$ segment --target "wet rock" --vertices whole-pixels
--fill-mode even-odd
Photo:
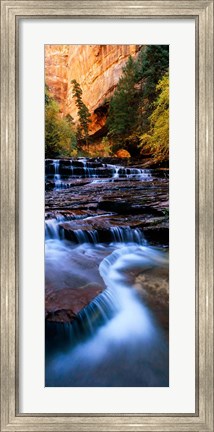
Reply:
[[[62,165],[66,166],[70,166],[71,162],[70,163],[70,159],[69,159],[63,158],[65,159],[60,159],[59,163],[59,167],[63,166]]]
[[[46,294],[45,305],[45,317],[47,321],[61,322],[65,323],[68,322],[72,322],[76,317],[79,312],[93,300],[96,296],[102,292],[103,288],[100,284],[88,284],[86,285],[75,289],[73,288],[69,288],[50,291],[50,288],[48,294]]]
[[[62,230],[66,239],[76,243],[84,242],[95,243],[103,243],[117,241],[132,241],[132,232],[137,229],[147,241],[154,245],[169,245],[169,231],[165,216],[161,217],[153,218],[147,215],[144,216],[144,218],[131,215],[125,218],[120,215],[107,216],[102,215],[98,218],[93,216],[89,219],[77,219],[67,222],[62,222],[60,225],[60,230]]]
[[[81,251],[81,242],[96,243],[109,243],[117,241],[140,241],[144,237],[150,245],[167,246],[169,242],[168,213],[168,170],[153,170],[151,177],[139,181],[135,178],[126,178],[126,174],[130,175],[132,167],[143,168],[143,163],[136,160],[135,164],[129,160],[114,158],[95,158],[88,160],[76,160],[64,159],[59,161],[59,171],[61,178],[61,182],[68,185],[67,189],[55,189],[55,183],[54,178],[55,168],[52,160],[46,160],[46,219],[57,219],[59,223],[59,229],[62,235],[69,242],[64,242],[68,246],[65,254],[59,263],[56,259],[53,263],[46,261],[46,310],[45,308],[47,340],[53,340],[60,344],[65,325],[69,325],[77,319],[78,313],[106,288],[99,272],[99,264],[108,254],[106,245],[99,250],[99,257],[96,253],[96,247],[87,244]],[[143,301],[152,309],[164,328],[168,329],[168,274],[165,268],[162,273],[155,269],[142,272],[142,267],[135,276],[135,287]],[[117,178],[112,178],[113,168],[109,168],[109,164],[121,165]],[[99,179],[89,178],[92,172],[97,175]],[[88,252],[87,247],[92,249],[94,253]]]
[[[68,225],[63,224],[61,227],[63,228],[64,233],[64,237],[68,240],[77,244],[83,242],[96,244],[97,243],[109,243],[113,241],[114,239],[113,235],[110,229],[103,228],[95,229],[97,230],[92,230],[89,226],[83,230],[81,230],[81,234],[79,228],[74,229]]]
[[[53,190],[55,186],[55,182],[51,181],[47,181],[45,184],[45,190],[48,191]]]
[[[99,183],[93,181],[93,179],[71,179],[72,183],[71,187],[65,190],[47,190],[46,195],[46,212],[52,215],[60,213],[70,220],[81,219],[94,216],[94,219],[86,220],[80,224],[71,226],[65,226],[66,234],[66,238],[75,240],[71,231],[79,229],[86,230],[99,230],[102,242],[112,241],[111,237],[107,231],[112,227],[122,227],[129,226],[132,228],[140,227],[145,233],[146,239],[153,244],[168,244],[168,179],[152,180],[148,182],[136,182],[129,180],[120,180],[116,182],[110,182],[106,181]]]
[[[169,326],[169,273],[168,268],[153,268],[145,270],[137,275],[135,279],[134,287],[145,304],[146,303],[150,308],[153,312],[155,316],[159,321],[164,329],[168,332]]]
[[[143,230],[146,240],[153,245],[158,245],[160,244],[165,245],[169,245],[169,227],[167,226],[148,226],[143,228],[145,229]]]
[[[89,168],[103,168],[103,165],[101,161],[87,161],[86,163],[86,167]]]
[[[92,283],[75,289],[73,288],[62,289],[57,291],[52,290],[46,293],[45,308],[45,334],[46,340],[45,347],[47,356],[53,350],[61,349],[62,350],[71,349],[71,345],[73,341],[70,334],[71,325],[78,320],[78,314],[96,297],[103,291],[104,287],[98,284]]]
[[[50,176],[48,175],[54,176],[55,172],[55,168],[53,164],[53,161],[48,161],[48,164],[45,165],[45,172],[46,176]]]
[[[101,210],[109,211],[114,212],[120,214],[149,214],[154,216],[158,216],[163,214],[161,211],[151,206],[147,206],[135,203],[122,201],[100,201],[98,204],[98,208]]]

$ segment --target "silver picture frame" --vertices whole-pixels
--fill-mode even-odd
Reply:
[[[30,431],[71,431],[76,432],[97,431],[168,432],[175,431],[210,432],[214,431],[213,414],[213,212],[213,58],[213,0],[152,0],[148,1],[140,0],[125,1],[117,0],[87,0],[83,1],[65,0],[2,0],[1,5],[1,177],[1,432]],[[19,23],[21,19],[43,18],[71,18],[89,18],[128,18],[137,19],[141,18],[166,19],[174,18],[182,20],[194,18],[196,27],[196,147],[196,163],[195,167],[196,179],[196,201],[195,205],[196,223],[195,241],[196,245],[196,359],[196,410],[194,414],[120,414],[20,414],[19,409],[19,246],[19,123],[19,85],[18,68],[19,52],[18,39]]]

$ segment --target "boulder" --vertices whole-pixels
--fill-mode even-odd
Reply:
[[[155,268],[147,269],[139,273],[135,278],[134,288],[135,288],[145,304],[147,304],[153,312],[156,318],[161,324],[163,328],[167,331],[169,330],[169,272],[168,268],[164,267],[157,267]]]
[[[98,204],[98,209],[108,211],[114,212],[120,214],[148,214],[154,216],[159,216],[164,214],[159,210],[151,206],[146,205],[142,205],[137,203],[122,201],[100,201]]]
[[[76,288],[66,288],[57,290],[50,291],[50,287],[47,295],[46,293],[45,304],[45,317],[47,321],[61,322],[65,323],[67,322],[71,323],[76,317],[81,310],[86,306],[98,295],[102,292],[103,288],[101,285],[93,283],[95,284],[88,284],[82,287]]]

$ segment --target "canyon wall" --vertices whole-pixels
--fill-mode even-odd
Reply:
[[[75,122],[77,119],[77,110],[74,99],[72,95],[72,89],[71,80],[75,79],[80,85],[83,92],[82,98],[91,113],[92,121],[90,125],[90,135],[96,137],[102,136],[105,131],[106,116],[108,105],[108,98],[113,94],[122,72],[122,70],[130,54],[135,57],[139,49],[139,45],[46,45],[45,50],[45,79],[51,93],[59,103],[62,116],[69,114],[73,117]]]

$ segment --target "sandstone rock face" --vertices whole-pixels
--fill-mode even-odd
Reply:
[[[144,161],[139,162],[136,169],[134,161],[122,159],[123,166],[118,166],[118,158],[78,159],[64,159],[59,160],[57,171],[60,178],[55,179],[56,164],[50,159],[46,160],[46,190],[45,199],[46,220],[45,224],[46,246],[45,306],[46,318],[46,334],[52,345],[61,344],[61,335],[66,333],[67,342],[70,343],[70,330],[65,333],[63,325],[72,322],[78,327],[82,322],[79,315],[106,288],[105,280],[100,272],[99,267],[103,260],[115,250],[115,244],[131,244],[156,246],[164,251],[168,249],[169,238],[168,183],[168,170],[144,169]],[[168,261],[161,264],[161,269],[154,269],[149,267],[143,270],[138,264],[131,271],[127,271],[127,276],[145,303],[151,308],[163,327],[168,331]],[[100,314],[96,314],[97,320],[101,319]],[[85,332],[87,326],[80,332]]]
[[[92,120],[90,127],[90,134],[99,133],[105,125],[107,108],[106,101],[113,93],[121,75],[124,66],[129,56],[129,55],[136,56],[139,49],[139,45],[46,45],[45,50],[45,76],[46,82],[51,92],[60,104],[60,109],[63,116],[69,114],[73,117],[75,122],[77,119],[77,110],[72,94],[71,80],[75,79],[81,86],[83,93],[83,100],[91,112]]]
[[[66,101],[68,86],[68,80],[67,76],[68,66],[68,47],[65,45],[45,45],[45,81],[48,86],[50,91],[59,103],[61,111],[64,115],[66,112]]]
[[[76,317],[79,312],[86,306],[97,296],[101,293],[104,288],[97,284],[89,284],[85,286],[80,288],[66,288],[59,290],[55,290],[50,288],[46,290],[45,309],[45,313],[46,319],[50,322],[72,322]]]
[[[83,168],[81,160],[60,160],[59,169],[63,189],[55,190],[54,170],[52,160],[46,160],[46,205],[47,219],[54,219],[58,213],[66,218],[59,225],[66,239],[78,243],[77,231],[94,233],[100,243],[113,242],[116,233],[115,228],[121,228],[120,236],[126,237],[126,228],[129,227],[134,230],[142,230],[147,241],[154,245],[162,244],[168,245],[169,240],[168,217],[168,193],[169,183],[167,170],[145,170],[140,181],[135,177],[129,177],[135,168],[127,166],[126,168],[121,167],[118,171],[117,178],[113,177],[112,170],[113,165],[104,163],[110,158],[103,158],[96,162],[91,160],[86,163],[87,167]],[[93,242],[93,237],[86,235],[86,241]],[[97,177],[87,177],[95,173]],[[142,161],[142,166],[138,166],[138,170],[144,166]]]
[[[163,328],[167,331],[169,330],[169,271],[168,266],[163,267],[159,268],[146,269],[138,274],[136,275],[134,287],[145,304],[145,303],[152,309]]]

